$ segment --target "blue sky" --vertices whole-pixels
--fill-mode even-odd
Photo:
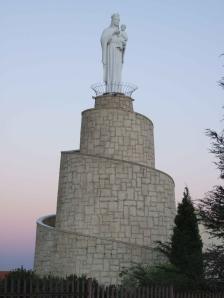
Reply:
[[[189,186],[193,199],[201,198],[214,184],[219,183],[218,172],[212,163],[215,159],[208,153],[209,139],[204,135],[205,128],[223,129],[222,110],[224,91],[216,84],[224,72],[224,58],[218,57],[224,50],[224,23],[223,18],[224,2],[220,0],[177,1],[173,0],[135,1],[57,1],[40,0],[36,1],[0,1],[0,130],[1,140],[0,173],[1,184],[0,191],[1,208],[0,225],[5,227],[0,238],[0,270],[21,266],[32,267],[35,233],[35,221],[37,217],[55,212],[60,156],[60,151],[79,148],[81,111],[94,106],[90,84],[102,81],[101,50],[99,41],[102,30],[109,25],[111,13],[120,12],[121,22],[126,24],[129,37],[125,59],[123,74],[124,81],[134,83],[140,87],[133,96],[135,111],[145,114],[154,122],[155,132],[156,167],[168,173],[174,178],[176,185],[176,199],[180,201],[185,184]]]

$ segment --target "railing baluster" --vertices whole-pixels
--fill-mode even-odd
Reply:
[[[71,282],[71,289],[72,297],[75,297],[75,278],[73,278]]]
[[[27,294],[26,288],[27,284],[26,283],[26,279],[24,278],[22,283],[23,287],[23,289],[22,287],[24,297],[26,298],[26,292]]]
[[[10,282],[10,297],[14,292],[14,279],[11,279]]]
[[[81,287],[81,298],[85,298],[85,288],[86,282],[84,278],[82,278]]]
[[[71,291],[71,286],[70,288],[71,284],[71,281],[68,279],[67,278],[65,282],[66,296],[67,294],[69,298],[70,297]]]
[[[108,290],[110,290],[108,285],[106,288],[106,298],[110,298],[109,295],[110,291]]]
[[[150,298],[154,298],[154,285],[151,285],[150,292]]]
[[[4,278],[4,294],[7,294],[8,290],[8,279],[6,278]]]
[[[98,283],[97,282],[96,291],[96,298],[100,298],[100,288]]]
[[[124,298],[128,298],[128,292],[127,288],[124,288]],[[123,297],[122,296],[122,298],[123,298]]]
[[[111,294],[110,298],[115,298],[115,290],[113,286],[111,289]]]
[[[122,286],[120,290],[120,294],[119,298],[123,298],[124,296],[124,288]]]
[[[20,292],[20,279],[17,279],[16,286],[16,294],[19,294]]]
[[[40,279],[24,278],[12,279],[9,277],[1,281],[0,298],[67,298],[71,297],[80,298],[224,298],[224,290],[219,291],[215,290],[211,291],[201,290],[176,290],[171,286],[167,286],[161,285],[157,286],[153,285],[133,288],[127,288],[120,286],[102,286],[97,283],[96,285],[91,278],[86,279],[82,278],[76,279],[77,278],[67,279],[52,279],[44,278]]]
[[[174,292],[172,284],[169,288],[169,298],[174,298]],[[175,298],[177,298],[176,296]]]
[[[92,290],[93,286],[92,279],[90,278],[88,278],[87,283],[87,298],[92,298]]]
[[[145,285],[142,289],[142,298],[146,298],[146,288]]]
[[[40,290],[40,282],[38,278],[36,285],[35,291],[36,293],[35,292],[37,298],[38,296],[39,298]]]
[[[64,294],[63,296],[64,288],[64,283],[63,285],[64,280],[62,279],[61,278],[60,287],[60,298],[63,298]]]
[[[105,298],[104,295],[105,290],[104,286],[101,286],[101,298]]]
[[[150,298],[150,289],[148,285],[146,288],[146,298]]]
[[[45,277],[42,281],[41,289],[42,297],[42,298],[46,298],[45,295],[45,286],[46,282]]]
[[[49,282],[49,286],[48,284],[49,288],[48,286],[49,290],[49,298],[52,298],[53,296],[53,281],[50,277]]]

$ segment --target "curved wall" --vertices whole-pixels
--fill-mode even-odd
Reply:
[[[52,270],[56,276],[64,276],[75,273],[80,277],[83,273],[89,277],[93,277],[103,284],[116,284],[120,283],[119,273],[125,268],[128,268],[136,263],[147,264],[157,264],[163,261],[164,257],[156,251],[148,247],[128,244],[120,241],[114,241],[97,237],[80,235],[76,233],[69,233],[65,231],[58,230],[56,234],[57,244],[57,248],[54,257],[55,262],[52,262]]]
[[[83,111],[81,131],[80,151],[74,151],[62,152],[60,170],[57,205],[56,224],[53,216],[40,219],[37,223],[37,232],[34,269],[37,273],[42,275],[51,273],[60,276],[71,274],[86,274],[97,279],[100,283],[109,284],[119,283],[119,274],[124,267],[130,267],[133,263],[152,264],[161,262],[165,259],[153,249],[155,240],[167,241],[170,235],[175,214],[174,183],[171,177],[155,168],[153,125],[149,119],[142,115],[133,112],[132,98],[119,94],[112,94],[95,97],[95,109]]]
[[[39,274],[41,275],[50,274],[52,271],[51,266],[52,268],[52,256],[54,256],[55,246],[55,228],[44,223],[44,220],[49,218],[51,220],[52,216],[41,217],[37,222],[36,237],[35,249],[34,266],[35,271]]]
[[[109,108],[112,109],[127,110],[125,111],[133,112],[133,99],[130,97],[122,95],[118,95],[116,94],[112,95],[108,94],[108,95],[105,96],[105,95],[95,97],[95,109],[105,109]]]
[[[174,196],[174,184],[172,178],[166,174],[152,168],[150,168],[133,163],[86,155],[81,154],[77,152],[63,152],[61,159],[56,226],[58,228],[80,233],[86,235],[98,236],[140,245],[144,245],[153,246],[155,240],[167,241],[173,224],[173,218],[175,213]]]
[[[87,110],[82,113],[81,138],[80,139],[80,152],[86,154],[90,154],[98,156],[124,160],[138,163],[152,167],[155,167],[154,145],[153,126],[152,122],[148,119],[140,114],[123,110],[104,108],[106,109],[99,108],[101,109],[93,109]]]
[[[72,232],[60,229],[56,229],[43,223],[43,221],[38,221],[37,226],[37,236],[35,261],[34,268],[37,273],[42,276],[52,274],[55,276],[65,276],[76,273],[80,277],[83,273],[89,277],[93,277],[102,283],[107,284],[115,284],[120,282],[118,273],[136,263],[151,264],[161,262],[161,255],[156,251],[148,247],[129,244],[120,241],[116,241],[100,237],[96,237],[89,235],[87,236]]]

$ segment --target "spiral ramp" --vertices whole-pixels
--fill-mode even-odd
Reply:
[[[106,94],[95,97],[95,108],[87,110],[82,113],[82,119],[80,143],[80,150],[62,152],[61,158],[56,215],[51,215],[40,218],[37,222],[36,244],[34,266],[35,271],[40,275],[51,274],[59,276],[65,276],[74,273],[78,275],[85,274],[96,279],[102,284],[120,283],[119,274],[123,269],[137,263],[146,264],[153,264],[163,262],[163,257],[154,249],[156,241],[168,241],[172,228],[175,210],[174,181],[169,175],[155,168],[153,124],[147,117],[133,111],[133,98],[120,94]]]

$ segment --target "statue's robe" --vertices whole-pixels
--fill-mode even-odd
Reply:
[[[117,34],[114,34],[118,28],[116,27],[107,27],[103,32],[101,36],[102,56],[103,67],[104,69],[103,75],[103,79],[107,86],[107,91],[120,91],[116,89],[118,88],[121,81],[122,61],[122,57],[123,53],[121,40]]]

